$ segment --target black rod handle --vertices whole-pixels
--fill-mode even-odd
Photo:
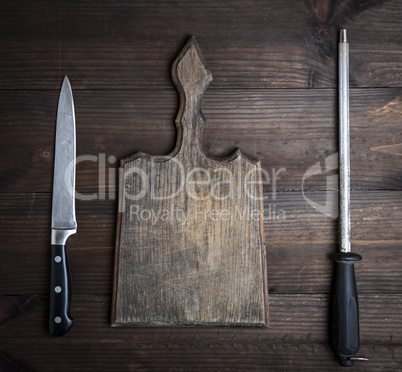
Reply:
[[[352,253],[340,253],[331,255],[331,259],[336,262],[336,267],[334,285],[334,291],[332,305],[332,344],[335,351],[338,356],[340,365],[345,366],[353,366],[353,359],[351,359],[357,352],[360,346],[359,333],[359,314],[357,290],[355,277],[354,262],[362,260],[362,256]]]
[[[74,321],[70,314],[71,292],[71,279],[66,249],[65,245],[51,245],[51,261],[50,284],[49,324],[49,333],[53,336],[61,336],[68,332],[72,326]]]

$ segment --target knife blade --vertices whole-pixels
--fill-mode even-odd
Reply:
[[[60,336],[69,331],[73,324],[73,319],[70,314],[71,292],[71,279],[66,246],[66,242],[69,236],[76,233],[77,226],[75,212],[75,165],[76,151],[75,116],[72,91],[69,79],[65,76],[59,97],[56,126],[55,149],[52,208],[51,229],[51,259],[50,282],[49,319],[49,333],[53,336]]]

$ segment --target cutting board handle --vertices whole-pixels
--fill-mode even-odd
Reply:
[[[180,98],[180,106],[176,120],[176,125],[178,132],[176,151],[203,152],[203,129],[206,121],[201,111],[200,105],[200,101],[203,94],[212,80],[212,75],[206,67],[199,47],[194,37],[191,37],[183,49],[174,62],[172,68],[172,78],[178,90]]]

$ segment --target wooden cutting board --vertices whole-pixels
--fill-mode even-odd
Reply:
[[[172,76],[180,95],[180,108],[176,119],[177,133],[177,146],[168,156],[151,156],[144,153],[138,153],[122,161],[119,190],[119,203],[112,316],[112,326],[171,326],[194,325],[226,326],[230,325],[268,326],[268,300],[266,262],[263,228],[263,207],[260,163],[247,157],[239,150],[226,158],[218,158],[206,153],[202,143],[205,121],[200,108],[200,99],[213,77],[206,68],[200,50],[195,39],[191,38],[172,65]]]

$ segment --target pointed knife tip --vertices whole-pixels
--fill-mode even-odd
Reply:
[[[65,85],[66,86],[71,90],[71,85],[69,79],[67,75],[65,75],[63,80],[62,89]]]
[[[60,93],[60,95],[65,94],[71,95],[72,97],[72,88],[69,80],[67,75],[65,75],[62,85]]]

